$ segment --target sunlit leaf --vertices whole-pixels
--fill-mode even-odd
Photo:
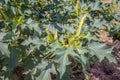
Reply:
[[[57,40],[58,38],[58,30],[55,30],[54,36],[54,40]]]
[[[77,0],[76,5],[76,15],[79,16],[79,0]]]
[[[50,44],[51,43],[54,41],[54,37],[53,36],[50,32],[49,29],[46,29],[47,35],[47,40]]]
[[[20,25],[23,21],[23,18],[25,17],[21,16],[20,16],[18,20],[17,19],[17,23],[16,26]]]
[[[88,14],[84,14],[80,21],[78,28],[76,32],[76,36],[79,36],[81,32],[85,19],[87,15]]]

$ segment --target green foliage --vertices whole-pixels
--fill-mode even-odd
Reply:
[[[113,36],[113,39],[115,40],[117,40],[115,39],[120,40],[120,30],[118,31],[116,31]]]
[[[108,3],[105,3],[101,0],[46,0],[0,0],[0,77],[4,77],[4,80],[8,79],[12,79],[13,72],[14,70],[19,64],[21,61],[23,64],[24,72],[26,75],[25,80],[51,80],[51,73],[56,75],[57,76],[57,80],[67,80],[65,74],[69,70],[65,68],[71,63],[70,59],[75,59],[80,64],[83,66],[83,72],[85,72],[87,68],[88,67],[84,67],[87,65],[91,62],[89,58],[96,56],[101,62],[105,57],[112,62],[115,62],[115,57],[111,54],[112,48],[107,46],[103,43],[100,43],[99,40],[94,33],[95,32],[100,30],[101,29],[106,28],[108,31],[113,32],[120,28],[119,26],[115,27],[117,26],[112,22],[119,21],[120,21],[120,18],[115,16],[119,16],[120,11],[116,12],[115,13],[115,9],[120,8],[119,3],[120,5],[120,1]]]
[[[106,56],[107,58],[107,60],[108,58],[110,62],[115,62],[116,64],[116,61],[112,54],[111,53],[113,48],[105,45],[105,44],[100,43],[96,42],[92,42],[92,43],[88,45],[88,46],[90,50],[90,54],[92,55],[96,55],[100,60],[101,62]],[[96,47],[96,45],[97,45],[97,46]]]

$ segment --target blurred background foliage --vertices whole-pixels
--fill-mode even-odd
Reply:
[[[114,39],[120,39],[119,32],[120,34],[120,1],[118,0],[0,0],[0,52],[0,77],[5,80],[17,80],[16,78],[24,80],[20,77],[24,75],[25,75],[24,79],[27,80],[51,80],[51,73],[56,74],[57,78],[57,80],[66,80],[65,77],[64,73],[68,71],[69,72],[70,71],[66,69],[66,66],[70,64],[70,59],[74,59],[78,61],[78,63],[82,65],[83,69],[83,72],[86,74],[86,70],[91,61],[90,58],[92,58],[95,54],[101,62],[106,56],[111,62],[115,62],[115,60],[111,53],[112,48],[107,46],[103,43],[99,42],[98,38],[95,34],[95,32],[100,32],[101,29],[104,30],[108,31],[110,35]],[[18,66],[24,68],[19,71],[23,72],[19,76],[15,71]],[[80,34],[77,37],[74,35],[78,33]],[[84,15],[86,15],[85,19],[83,19]],[[81,28],[81,31],[78,29]],[[88,77],[86,76],[86,80]]]

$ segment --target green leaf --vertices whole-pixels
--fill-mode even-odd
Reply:
[[[58,48],[60,48],[60,45],[58,41],[55,41],[55,42],[49,45],[47,51],[43,54],[49,54],[47,53],[53,52]],[[55,55],[55,54],[54,53],[54,55]]]
[[[70,76],[72,72],[72,71],[69,65],[66,67],[66,70],[61,80],[70,80],[71,77]],[[57,80],[59,80],[58,78]]]
[[[109,46],[105,45],[107,44],[96,42],[92,42],[92,43],[88,45],[88,47],[90,50],[90,52],[89,52],[92,56],[95,55],[99,58],[100,61],[102,61],[105,57],[108,58],[109,61],[111,62],[115,62],[116,63],[115,57],[111,54],[113,47]]]
[[[50,66],[52,67],[48,67],[48,68],[43,70],[37,78],[36,76],[36,80],[51,80],[51,73],[56,74],[56,71],[54,65]],[[41,66],[42,66],[42,65],[41,64]],[[44,66],[44,65],[43,64],[43,66]]]
[[[13,36],[12,32],[8,32],[8,34],[7,32],[3,39],[6,40],[12,40],[12,36],[13,38],[12,34]]]
[[[51,69],[50,69],[43,71],[40,75],[40,76],[35,79],[37,80],[51,80],[51,74],[50,76]]]
[[[6,14],[2,12],[4,11],[0,10],[0,15],[1,15],[3,20],[7,20],[8,18]]]
[[[8,64],[8,69],[9,71],[13,71],[13,70],[18,64],[19,60],[19,56],[20,52],[18,48],[14,47],[11,47],[10,50],[10,57],[9,57],[7,62]]]
[[[0,50],[3,56],[4,55],[8,57],[10,56],[10,53],[8,49],[8,44],[0,42]]]
[[[80,59],[82,64],[85,65],[86,65],[87,60],[88,62],[88,57],[84,54],[88,53],[88,50],[85,48],[77,48],[77,50],[80,55]]]
[[[23,42],[22,41],[22,45],[26,45],[33,44],[37,45],[41,43],[40,39],[38,37],[30,38],[30,37],[27,39]]]
[[[70,64],[70,62],[69,62],[67,53],[63,53],[65,54],[61,56],[59,60],[59,65],[60,65],[58,69],[58,70],[60,74],[60,77],[61,79],[66,69],[66,65]]]
[[[0,41],[2,41],[4,37],[6,34],[7,33],[0,32]]]
[[[66,66],[70,64],[70,62],[68,58],[68,55],[77,56],[77,54],[72,50],[74,49],[68,48],[69,49],[63,48],[61,48],[57,50],[53,53],[57,55],[55,62],[58,62],[59,64],[59,66],[57,70],[58,70],[60,74],[60,77],[61,79],[66,70]]]
[[[86,36],[87,39],[90,43],[91,40],[98,41],[98,38],[94,35],[89,32],[88,32]]]
[[[40,32],[42,32],[38,22],[35,21],[30,18],[29,18],[26,23],[27,23],[27,24],[31,30],[33,29],[40,34],[42,33]]]

